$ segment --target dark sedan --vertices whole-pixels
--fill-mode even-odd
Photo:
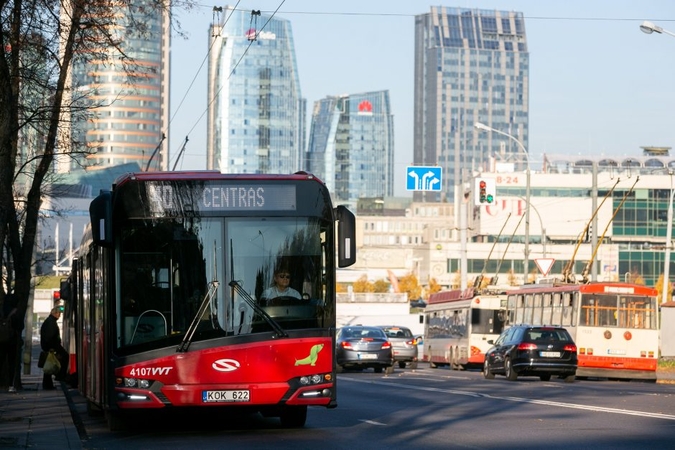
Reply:
[[[373,368],[376,373],[380,373],[384,370],[388,373],[393,373],[393,360],[392,345],[382,329],[377,326],[347,326],[339,329],[336,338],[336,371],[341,372],[345,370],[361,370],[369,368]]]
[[[483,374],[486,379],[493,379],[496,374],[504,374],[508,380],[515,381],[520,376],[537,376],[543,381],[548,381],[553,376],[560,376],[566,382],[574,382],[577,368],[577,348],[571,336],[564,328],[548,326],[516,325],[504,330],[495,342],[487,341],[493,345],[487,352],[483,367]]]

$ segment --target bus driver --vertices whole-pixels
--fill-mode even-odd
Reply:
[[[264,299],[270,300],[279,297],[293,297],[291,298],[301,299],[300,293],[296,290],[290,287],[290,274],[288,270],[281,268],[283,269],[277,269],[274,274],[274,278],[272,286],[263,292],[262,297]]]

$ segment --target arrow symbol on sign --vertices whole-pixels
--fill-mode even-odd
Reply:
[[[427,191],[429,187],[429,183],[428,178],[434,175],[435,174],[431,171],[430,171],[423,175],[421,183],[419,184],[419,188],[422,189],[427,189]]]

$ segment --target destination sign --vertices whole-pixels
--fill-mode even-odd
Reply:
[[[237,185],[220,183],[206,184],[197,186],[191,185],[163,184],[157,184],[148,184],[147,189],[149,201],[153,210],[175,211],[191,208],[197,211],[291,211],[296,210],[296,185]]]

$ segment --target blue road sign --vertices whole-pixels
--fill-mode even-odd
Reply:
[[[442,187],[442,168],[437,166],[408,166],[406,170],[407,176],[406,190],[423,191],[441,191]]]

